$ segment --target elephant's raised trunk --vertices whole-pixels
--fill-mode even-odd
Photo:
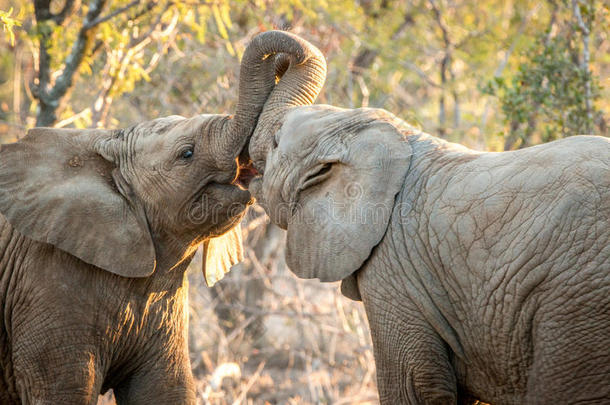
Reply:
[[[223,153],[219,158],[228,163],[233,161],[245,147],[253,132],[265,104],[272,104],[292,102],[296,105],[311,104],[321,89],[325,77],[326,65],[323,57],[317,48],[295,35],[280,31],[268,31],[256,36],[246,49],[241,62],[238,106],[235,114],[223,131],[220,148]],[[285,72],[286,76],[275,91],[276,80]],[[279,54],[285,54],[287,58],[275,58]]]
[[[281,79],[270,95],[258,120],[258,124],[252,136],[248,147],[250,157],[254,161],[254,165],[261,173],[264,169],[264,160],[268,152],[273,145],[273,137],[278,124],[282,122],[287,109],[298,106],[312,105],[322,88],[326,77],[326,62],[320,50],[308,42],[295,35],[282,32],[282,41],[290,41],[298,45],[300,52],[296,54],[288,53],[287,58],[280,58],[276,60],[276,65],[274,70]]]

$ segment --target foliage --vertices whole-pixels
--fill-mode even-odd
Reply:
[[[588,117],[583,90],[587,81],[592,79],[590,72],[584,71],[575,63],[571,46],[566,38],[556,37],[545,43],[546,39],[543,35],[530,51],[514,76],[509,80],[499,77],[489,82],[485,91],[489,94],[498,96],[511,133],[523,146],[530,145],[532,134],[539,134],[543,143],[563,137],[583,133],[594,124]],[[593,98],[599,98],[598,83],[593,81]],[[595,115],[599,116],[601,112],[595,111]]]
[[[78,127],[108,125],[110,107],[115,98],[134,90],[139,82],[150,80],[150,75],[171,47],[177,47],[183,36],[190,37],[193,33],[200,43],[205,40],[205,34],[212,26],[231,54],[235,55],[227,31],[231,26],[228,1],[203,2],[187,4],[165,0],[146,2],[126,0],[91,0],[82,4],[75,0],[67,0],[60,2],[46,0],[29,3],[16,4],[26,16],[23,35],[19,37],[31,53],[35,68],[30,83],[24,83],[32,104],[24,106],[31,111],[35,110],[37,125],[74,125]],[[72,92],[76,84],[85,82],[89,84],[86,94]]]
[[[607,15],[607,9],[596,7],[595,0],[567,0],[555,2],[550,0],[551,12],[547,28],[536,35],[533,45],[528,49],[511,78],[497,75],[482,88],[483,93],[498,97],[507,127],[504,148],[523,147],[567,136],[579,134],[604,133],[607,128],[602,108],[598,107],[602,89],[591,65],[590,39],[596,18],[602,22]]]
[[[322,49],[329,63],[328,80],[318,101],[346,107],[371,106],[385,108],[432,133],[475,147],[496,150],[503,148],[512,128],[504,118],[501,100],[480,90],[492,77],[502,77],[508,85],[542,31],[547,31],[551,20],[566,21],[573,16],[568,6],[557,7],[553,1],[532,3],[525,0],[485,0],[484,4],[470,0],[456,3],[445,0],[417,0],[406,2],[395,0],[328,1],[324,0],[226,0],[183,2],[160,0],[145,3],[127,0],[104,0],[104,7],[90,33],[91,40],[65,94],[56,104],[57,126],[123,126],[159,115],[233,111],[240,57],[249,39],[259,31],[273,28],[290,29],[306,37]],[[0,0],[0,8],[16,7],[24,17],[24,30],[18,30],[15,50],[0,56],[11,68],[21,86],[15,86],[9,77],[0,79],[0,99],[8,104],[4,111],[15,128],[32,126],[39,104],[36,94],[40,60],[40,42],[48,44],[50,90],[63,72],[86,16],[88,1],[59,24],[52,17],[44,23],[33,19],[33,4],[7,0]],[[591,28],[591,78],[608,76],[610,61],[604,55],[610,53],[602,23]],[[607,20],[607,7],[580,7],[587,22],[591,11],[595,21]],[[608,86],[601,88],[595,106],[599,112],[609,109]],[[70,0],[50,2],[52,12],[59,15]],[[543,139],[537,126],[528,142],[533,143]],[[602,117],[593,116],[595,122],[604,122]],[[605,131],[598,125],[594,132]]]

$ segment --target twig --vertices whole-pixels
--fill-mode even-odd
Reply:
[[[258,318],[258,316],[256,315],[252,315],[249,317],[236,328],[232,330],[230,334],[226,336],[227,341],[230,342],[240,333],[248,327],[252,322]]]
[[[249,379],[247,384],[243,391],[240,394],[233,403],[233,405],[238,405],[242,404],[242,401],[246,398],[247,394],[254,384],[259,378],[262,371],[266,363],[266,361],[262,361],[259,365],[253,376]]]
[[[55,125],[56,128],[61,128],[71,124],[72,123],[78,119],[86,115],[91,113],[91,109],[89,108],[85,108],[85,109],[78,113],[73,115],[72,116],[57,123]]]
[[[441,86],[428,76],[423,70],[413,63],[405,61],[402,61],[401,64],[404,67],[415,72],[418,75],[427,83],[433,87],[438,88],[442,87]]]
[[[315,314],[317,313],[304,312],[300,313],[287,311],[273,311],[263,310],[259,308],[252,308],[239,304],[226,304],[220,303],[216,306],[222,309],[235,309],[252,314],[257,315],[271,315],[284,316],[294,318],[295,316],[302,315],[303,317],[312,318],[327,316],[331,316],[333,314],[331,312],[323,313]]]

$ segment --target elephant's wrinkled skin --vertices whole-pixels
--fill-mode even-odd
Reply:
[[[342,280],[343,293],[365,304],[374,345],[380,399],[383,404],[424,403],[449,404],[477,399],[494,404],[610,403],[610,140],[604,137],[577,136],[517,151],[498,153],[477,152],[417,131],[383,110],[344,110],[323,105],[275,111],[276,123],[260,121],[250,145],[268,144],[267,150],[249,151],[264,176],[254,181],[249,188],[275,222],[287,230],[287,264],[298,276],[326,281]]]
[[[99,393],[113,387],[119,404],[190,404],[196,401],[187,348],[187,285],[185,271],[197,245],[203,242],[206,254],[204,273],[208,282],[216,282],[240,256],[241,233],[236,226],[251,198],[249,192],[238,186],[238,157],[254,128],[263,106],[276,83],[276,74],[282,74],[305,105],[318,95],[310,93],[313,78],[306,75],[326,65],[319,54],[310,52],[310,45],[289,33],[269,32],[257,36],[244,53],[240,78],[240,96],[235,116],[203,115],[189,119],[173,116],[148,122],[120,131],[35,129],[17,143],[0,146],[0,404],[95,404]],[[299,90],[299,80],[309,85]]]

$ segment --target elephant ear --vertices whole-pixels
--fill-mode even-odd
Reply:
[[[411,148],[401,132],[389,123],[379,121],[368,125],[363,129],[353,134],[337,134],[337,142],[346,147],[331,168],[326,179],[312,187],[303,190],[288,227],[286,258],[287,264],[296,275],[303,278],[318,278],[324,282],[331,282],[345,279],[359,269],[385,234],[395,203],[395,198],[403,186],[411,154]],[[344,286],[350,298],[359,299],[355,278]]]
[[[153,273],[156,263],[154,246],[143,211],[126,196],[128,187],[111,159],[108,147],[98,153],[95,146],[116,144],[111,131],[99,130],[78,130],[37,128],[32,130],[19,142],[0,146],[0,212],[14,228],[24,235],[37,241],[50,244],[88,263],[115,274],[126,277],[144,277]]]
[[[203,256],[202,260],[203,266],[202,270],[207,286],[211,287],[223,278],[225,274],[229,272],[231,267],[243,260],[243,250],[241,226],[239,224],[221,236],[204,241]]]

